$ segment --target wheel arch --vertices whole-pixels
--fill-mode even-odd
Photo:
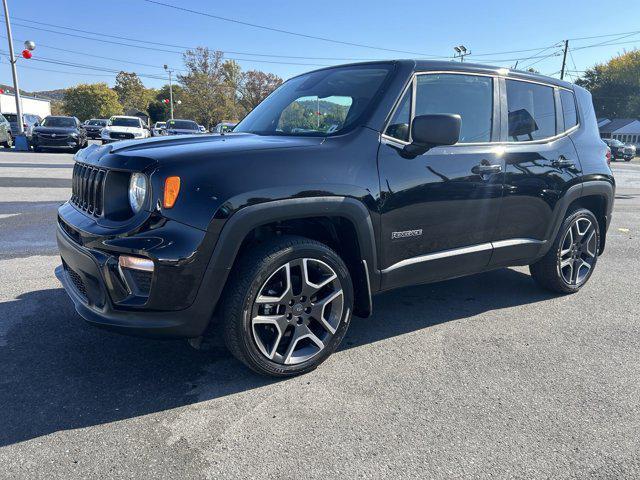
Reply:
[[[547,233],[544,251],[540,252],[540,256],[544,255],[553,242],[567,213],[571,208],[578,207],[586,208],[593,212],[598,220],[600,231],[600,240],[599,253],[601,254],[604,250],[606,239],[606,233],[610,222],[614,199],[614,186],[610,181],[602,180],[593,180],[575,185],[568,189],[562,199]]]
[[[219,297],[229,275],[241,253],[269,234],[293,234],[321,241],[335,250],[343,259],[349,268],[354,285],[354,314],[364,317],[370,316],[372,310],[371,292],[379,283],[374,231],[369,211],[363,203],[351,197],[337,197],[332,196],[277,200],[244,207],[229,218],[219,237],[205,276],[205,283],[212,274],[215,278],[210,293]]]

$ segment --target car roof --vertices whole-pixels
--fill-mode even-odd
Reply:
[[[115,115],[110,118],[118,118],[135,119],[140,120],[140,117],[133,116]]]
[[[352,63],[321,68],[305,73],[327,70],[334,68],[341,67],[375,65],[402,65],[410,68],[417,72],[440,71],[452,71],[459,72],[480,73],[503,76],[506,78],[513,78],[540,82],[570,89],[574,89],[576,86],[568,82],[551,77],[535,73],[516,70],[492,65],[463,62],[436,60],[397,59],[399,60],[386,60]]]

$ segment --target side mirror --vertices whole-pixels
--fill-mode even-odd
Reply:
[[[413,156],[422,154],[435,146],[452,145],[458,142],[460,137],[461,121],[460,115],[456,114],[432,114],[417,116],[413,119],[412,126],[412,143],[403,149],[406,153]]]

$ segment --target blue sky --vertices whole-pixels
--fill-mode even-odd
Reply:
[[[525,2],[516,0],[454,1],[324,0],[320,2],[235,0],[226,2],[197,0],[162,0],[174,5],[243,21],[341,41],[420,53],[426,56],[451,56],[455,45],[464,44],[475,54],[493,54],[468,57],[468,61],[512,67],[516,58],[535,57],[520,61],[519,67],[531,65],[545,75],[560,71],[562,56],[552,55],[560,50],[553,45],[567,38],[573,38],[640,31],[640,0],[538,0]],[[77,84],[104,81],[112,85],[115,73],[48,63],[61,61],[108,69],[134,71],[154,77],[163,75],[162,65],[166,63],[177,69],[183,68],[180,53],[153,51],[149,47],[179,52],[180,48],[147,44],[123,39],[128,38],[181,46],[204,46],[225,51],[244,52],[226,55],[239,60],[243,69],[258,69],[275,73],[284,78],[324,65],[344,63],[349,59],[407,58],[419,56],[304,38],[250,27],[174,10],[140,0],[32,0],[28,2],[9,0],[16,48],[21,51],[24,38],[36,41],[35,58],[48,61],[19,60],[21,88],[31,91],[63,88]],[[572,53],[568,60],[569,70],[582,70],[640,45],[640,33],[620,38],[615,36],[571,41]],[[6,53],[7,41],[3,27],[0,34],[0,83],[12,84]],[[43,29],[138,45],[142,48],[107,43],[57,34]],[[96,32],[92,35],[29,22],[38,22]],[[337,60],[270,57],[256,57],[256,54],[298,57],[331,57]],[[167,82],[154,78],[142,78],[147,87],[158,87]],[[579,49],[585,46],[606,42],[625,44]],[[534,48],[539,50],[515,53],[494,53]],[[258,62],[260,60],[305,64],[298,65]],[[100,37],[103,33],[119,38]],[[146,64],[136,65],[124,61]]]

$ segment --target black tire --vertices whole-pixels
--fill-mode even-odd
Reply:
[[[221,309],[223,334],[227,347],[234,356],[250,368],[260,374],[279,377],[286,377],[306,373],[316,368],[339,346],[349,326],[353,309],[353,289],[352,282],[348,269],[338,254],[322,243],[302,237],[290,236],[280,236],[247,251],[236,263],[225,288]],[[330,267],[336,278],[330,285],[339,285],[342,293],[342,303],[340,313],[336,313],[335,331],[327,340],[322,342],[323,347],[309,359],[293,364],[271,359],[261,351],[252,326],[255,308],[263,304],[257,302],[257,298],[264,290],[275,274],[279,276],[284,267],[301,261],[314,262]],[[296,328],[296,318],[302,323],[302,317],[295,317],[284,332],[273,330],[281,333],[274,342],[273,352],[284,343],[284,347],[295,349],[292,339],[297,328],[306,328],[306,324]],[[280,308],[297,308],[298,304],[291,307],[283,305],[266,305],[281,312]],[[285,270],[292,286],[293,284],[291,273],[295,267]],[[309,317],[309,327],[317,328],[313,319]],[[288,347],[285,332],[290,334]],[[313,300],[309,295],[308,302]]]
[[[560,228],[553,244],[544,257],[529,266],[532,277],[541,287],[554,292],[567,294],[574,293],[581,289],[587,282],[595,269],[599,253],[600,239],[600,230],[597,218],[592,212],[584,208],[573,208],[567,214]],[[589,260],[589,268],[581,278],[579,273],[587,267],[580,266],[576,270],[576,279],[575,283],[567,281],[566,277],[568,273],[561,266],[563,262],[563,253],[566,249],[569,234],[573,242],[575,229],[571,234],[567,231],[579,222],[586,225],[586,220],[591,221],[594,237],[591,237],[591,230],[586,231],[583,237],[591,246],[591,253],[588,246],[585,251],[581,246],[579,252],[567,252],[564,260],[569,262],[570,275],[573,279],[575,265],[584,257],[585,264]],[[571,255],[575,255],[576,259],[570,262]]]
[[[13,144],[13,140],[11,135],[8,135],[7,137],[7,141],[2,144],[5,149],[9,149],[12,148]]]
[[[34,152],[36,152],[37,153],[42,151],[42,148],[37,146],[34,146],[33,148]]]

